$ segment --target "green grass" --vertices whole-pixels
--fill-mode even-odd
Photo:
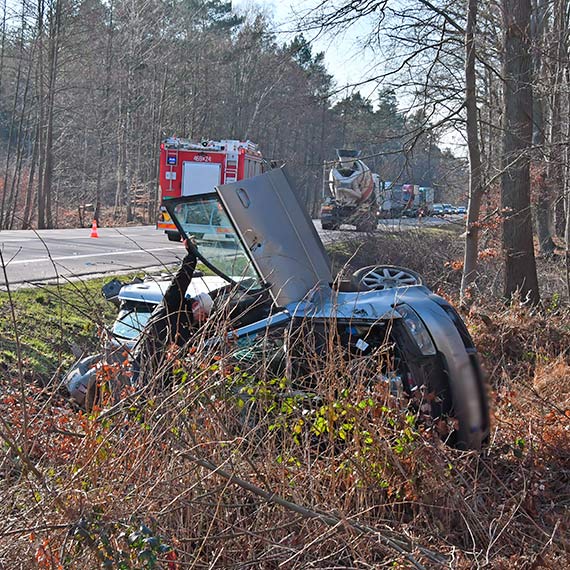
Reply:
[[[20,289],[12,292],[11,297],[6,293],[0,293],[0,370],[7,372],[14,370],[18,363],[18,352],[20,352],[26,374],[43,381],[47,380],[61,367],[66,368],[75,358],[73,353],[88,352],[95,350],[98,340],[97,331],[100,326],[111,321],[116,309],[102,297],[101,286],[112,278],[108,277],[70,283],[59,286],[40,286],[30,289]]]

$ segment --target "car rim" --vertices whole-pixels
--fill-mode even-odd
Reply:
[[[361,281],[362,285],[370,289],[382,289],[414,285],[418,284],[418,280],[416,276],[404,270],[397,268],[390,268],[386,267],[379,270],[372,270],[364,276]]]

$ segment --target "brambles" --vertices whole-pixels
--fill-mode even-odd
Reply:
[[[404,528],[419,542],[444,555],[454,547],[457,567],[472,567],[473,538],[480,549],[489,549],[496,564],[507,564],[524,543],[527,559],[539,553],[560,561],[562,544],[555,538],[548,547],[542,536],[556,528],[564,509],[564,466],[570,455],[567,433],[570,420],[547,402],[539,400],[523,385],[507,390],[506,378],[496,392],[494,439],[481,457],[444,447],[438,434],[446,426],[426,423],[391,396],[387,382],[370,387],[358,381],[365,369],[351,369],[355,382],[348,382],[338,364],[320,382],[319,399],[309,393],[293,393],[286,377],[257,377],[222,359],[207,358],[195,353],[180,355],[174,381],[164,392],[132,400],[109,416],[101,409],[89,415],[73,412],[64,401],[42,389],[30,387],[26,399],[28,416],[27,455],[16,447],[2,459],[2,517],[7,529],[35,528],[40,517],[46,523],[33,544],[22,535],[0,541],[0,560],[5,563],[16,556],[32,565],[39,551],[50,564],[74,567],[156,568],[196,563],[223,567],[255,561],[261,568],[295,555],[291,568],[302,568],[337,552],[346,566],[357,567],[361,555],[380,564],[400,557],[365,533],[356,537],[341,528],[326,531],[326,523],[303,518],[218,477],[187,457],[202,458],[303,508],[339,514],[370,528],[388,524],[394,531]],[[23,436],[23,414],[16,385],[4,384],[0,411],[13,432]],[[497,518],[496,504],[505,504],[501,535],[488,535]],[[498,330],[514,326],[504,315],[492,315]],[[539,512],[543,522],[537,527],[529,517]],[[38,469],[39,477],[26,467],[29,458]],[[542,346],[534,345],[534,354],[545,354]],[[323,540],[305,549],[319,534]],[[515,517],[506,516],[516,507]]]
[[[397,383],[390,384],[388,352],[380,376],[376,376],[370,361],[343,358],[339,347],[312,364],[314,385],[302,391],[286,374],[273,374],[268,344],[264,368],[251,367],[243,346],[239,365],[226,354],[208,354],[200,348],[169,354],[172,377],[163,389],[127,394],[121,404],[111,397],[88,414],[73,409],[54,383],[45,386],[30,379],[23,395],[16,374],[5,369],[0,379],[0,565],[25,568],[122,568],[281,567],[297,569],[335,564],[349,568],[397,565],[413,568],[408,555],[428,568],[436,566],[434,555],[447,567],[468,569],[486,564],[496,568],[539,565],[565,568],[569,563],[564,534],[569,497],[570,407],[567,388],[570,336],[564,298],[557,298],[555,310],[542,313],[518,306],[473,305],[467,321],[490,377],[493,417],[491,442],[481,455],[454,450],[442,442],[453,427],[454,417],[431,421],[421,411],[431,394],[422,394],[416,405],[398,394]],[[378,537],[394,539],[402,552]],[[108,368],[105,380],[112,382],[114,370]],[[250,490],[238,485],[237,481],[250,483]]]

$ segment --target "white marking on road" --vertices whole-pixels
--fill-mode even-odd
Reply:
[[[39,237],[35,237],[14,239],[0,239],[0,244],[9,243],[18,243],[34,241],[43,242],[54,241],[70,240],[74,240],[87,239],[85,240],[95,239],[88,236],[66,236],[56,237],[52,236],[46,237],[45,236],[40,239]],[[124,239],[132,239],[127,235],[122,234],[118,234],[108,235],[104,234],[99,236],[99,239],[119,238]]]
[[[119,255],[126,255],[136,253],[149,253],[163,251],[173,251],[175,247],[168,247],[164,248],[145,249],[133,250],[129,250],[115,251],[93,254],[73,255],[69,256],[55,257],[50,258],[46,256],[41,258],[12,261],[6,265],[10,265],[50,261],[61,261],[75,259],[98,257],[106,256],[111,257]]]
[[[18,239],[5,239],[1,240],[0,244],[8,243],[13,242],[19,243],[31,241],[40,241],[36,238],[22,238]]]

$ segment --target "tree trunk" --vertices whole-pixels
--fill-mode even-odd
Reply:
[[[564,162],[565,166],[564,173],[564,198],[566,210],[566,222],[564,230],[564,253],[566,269],[566,288],[570,296],[570,148],[567,143],[564,149]],[[570,59],[567,54],[565,60],[564,86],[566,91],[566,112],[570,114]],[[566,121],[566,129],[565,136],[567,141],[570,141],[570,121]]]
[[[36,133],[34,138],[32,154],[32,158],[29,177],[27,187],[21,229],[29,229],[31,226],[31,220],[34,209],[34,180],[37,161],[38,157],[39,141],[39,130],[36,126]]]
[[[44,144],[45,139],[44,132],[45,104],[44,73],[44,38],[45,34],[44,25],[44,20],[45,0],[38,0],[38,61],[36,75],[38,99],[38,116],[37,120],[38,138],[38,181],[36,201],[37,211],[37,225],[38,229],[45,229],[45,209],[44,186],[45,145]]]
[[[2,19],[0,45],[0,95],[2,92],[1,88],[2,86],[2,79],[4,75],[4,60],[5,48],[6,34],[7,14],[6,10],[7,6],[6,0],[4,0],[2,7]],[[6,158],[6,164],[4,176],[4,183],[2,189],[2,195],[0,209],[0,229],[4,229],[5,205],[7,190],[8,167],[11,144],[11,138],[9,135],[8,144],[8,148]],[[14,117],[11,122],[10,129],[11,133]],[[17,98],[15,95],[14,99],[16,102]],[[16,89],[18,84],[16,82]]]
[[[466,54],[465,73],[465,103],[467,118],[467,137],[469,157],[469,197],[465,244],[464,265],[460,292],[461,304],[467,303],[470,289],[476,280],[479,236],[479,229],[478,224],[483,193],[481,171],[481,157],[478,126],[478,118],[475,63],[476,59],[475,40],[477,13],[477,0],[467,0],[467,23],[465,33],[465,50]]]
[[[116,177],[116,186],[114,204],[114,218],[116,219],[120,214],[120,210],[125,192],[124,187],[125,183],[124,160],[124,144],[125,118],[119,114],[120,119],[118,123],[117,138],[116,144],[117,148]],[[121,110],[122,106],[120,103],[119,107]]]
[[[554,47],[552,51],[552,57],[554,65],[551,87],[551,106],[552,110],[550,144],[551,142],[551,150],[549,158],[549,169],[548,173],[549,185],[552,190],[554,201],[554,233],[559,236],[564,235],[565,227],[564,196],[563,155],[562,148],[568,142],[564,140],[563,113],[562,107],[563,99],[562,95],[565,60],[567,56],[567,45],[568,39],[567,20],[565,11],[567,7],[567,1],[557,0],[554,4]]]
[[[8,195],[9,194],[8,190],[10,178],[10,165],[12,158],[13,136],[13,132],[15,128],[16,115],[15,113],[18,97],[18,82],[16,86],[10,124],[8,135],[8,140],[5,159],[3,180],[2,185],[2,196],[0,204],[0,229],[7,229],[10,215]]]
[[[533,243],[532,220],[530,208],[530,177],[529,173],[532,132],[532,67],[530,49],[530,21],[531,9],[530,0],[503,0],[504,48],[503,54],[504,68],[503,76],[505,81],[503,96],[504,117],[503,124],[503,146],[501,188],[502,207],[505,214],[503,225],[503,245],[505,253],[505,270],[504,293],[508,300],[518,293],[523,301],[536,305],[540,300]]]
[[[160,149],[162,126],[164,118],[165,97],[167,88],[168,76],[168,66],[165,65],[161,81],[156,83],[158,83],[159,91],[155,97],[156,104],[153,110],[153,122],[154,126],[152,139],[153,143],[152,152],[151,156],[152,172],[151,180],[149,184],[147,210],[146,214],[147,218],[147,223],[156,223],[158,214],[158,200],[157,183],[159,176],[159,167]]]
[[[6,39],[7,17],[7,0],[3,0],[2,5],[2,21],[0,35],[1,33],[0,44],[0,89],[2,86],[2,81],[4,70],[5,48]]]
[[[105,140],[111,128],[109,120],[111,86],[115,27],[114,21],[115,15],[114,8],[115,10],[114,2],[111,0],[108,7],[108,17],[109,23],[107,29],[108,34],[105,51],[105,71],[104,94],[100,120],[101,127],[98,131],[98,147],[96,172],[94,218],[98,226],[101,224],[102,190],[102,180],[105,157]]]
[[[536,171],[534,176],[537,180],[536,189],[537,193],[535,211],[539,251],[540,255],[547,256],[552,254],[556,248],[552,237],[551,226],[552,201],[548,183],[546,179],[546,170],[542,160],[546,153],[545,144],[546,140],[545,131],[545,104],[543,90],[547,82],[542,56],[544,48],[544,35],[546,23],[546,0],[535,0],[533,8],[532,23],[533,70],[535,78],[533,96],[533,137],[532,141],[536,156],[534,162]]]
[[[55,101],[56,81],[58,69],[59,49],[61,18],[61,0],[56,0],[55,7],[55,11],[52,15],[50,25],[48,94],[47,92],[47,125],[44,155],[45,159],[43,177],[43,190],[45,213],[45,227],[50,228],[54,226],[53,220],[52,203],[52,194],[54,159],[54,150],[53,146],[54,132],[54,123]]]

